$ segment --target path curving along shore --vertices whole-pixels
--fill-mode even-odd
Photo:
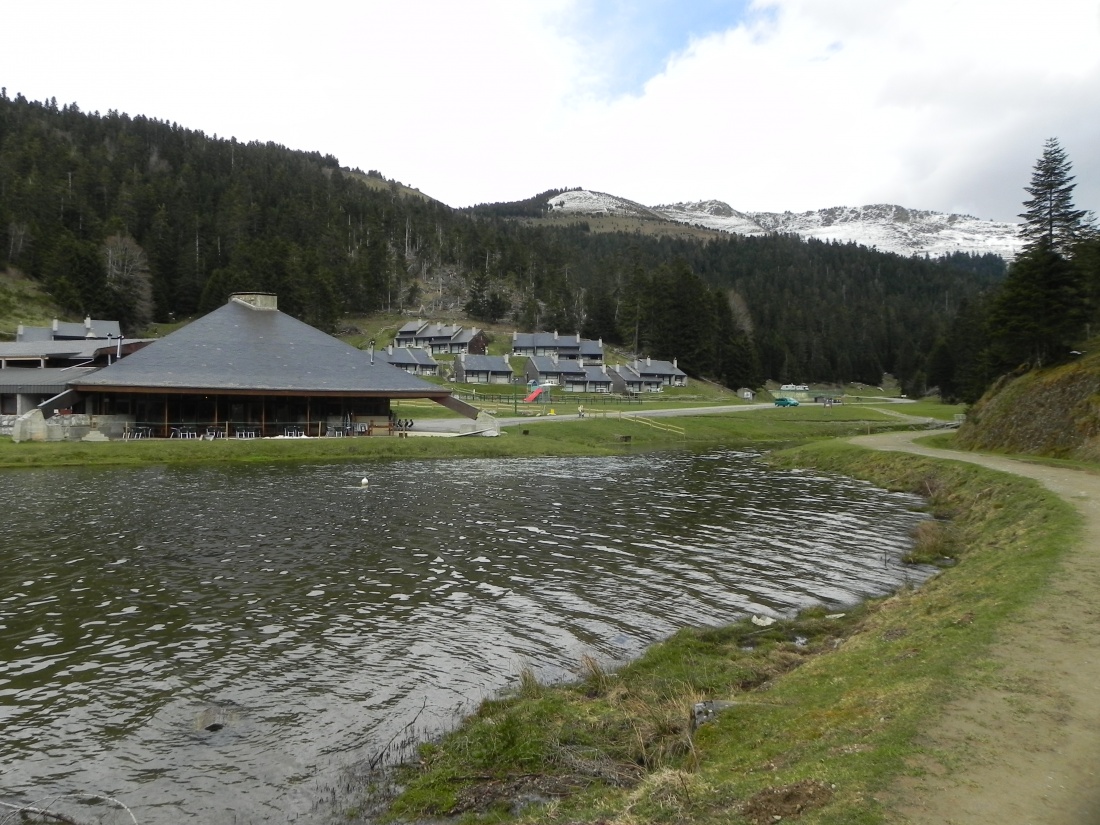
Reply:
[[[949,704],[923,736],[928,756],[920,765],[924,775],[904,780],[881,799],[900,824],[921,825],[1093,825],[1100,823],[1100,476],[989,455],[937,449],[913,443],[927,433],[903,432],[855,437],[851,442],[860,446],[968,462],[1032,478],[1073,504],[1085,520],[1083,542],[1069,549],[1048,586],[1010,627],[1006,627],[991,653],[998,675],[988,686],[979,686]]]

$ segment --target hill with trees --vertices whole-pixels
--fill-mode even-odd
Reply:
[[[131,335],[152,321],[168,322],[215,308],[233,291],[261,290],[279,293],[280,308],[320,328],[334,329],[341,317],[383,310],[438,317],[512,323],[517,329],[577,331],[659,358],[676,358],[684,371],[735,386],[758,386],[765,380],[878,383],[884,371],[894,373],[908,392],[921,392],[934,344],[949,337],[957,319],[1003,278],[1003,263],[993,255],[926,260],[885,254],[856,245],[809,241],[782,235],[746,238],[710,233],[595,231],[589,223],[531,224],[554,189],[526,201],[456,210],[372,171],[345,170],[331,154],[293,151],[274,143],[243,143],[141,116],[81,112],[77,105],[31,101],[0,89],[0,267],[21,272],[42,286],[59,305],[74,315],[117,318]]]

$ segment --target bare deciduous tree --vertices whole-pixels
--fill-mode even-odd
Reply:
[[[132,331],[147,325],[152,318],[153,305],[151,279],[147,255],[139,244],[128,235],[116,234],[105,240],[102,250],[104,258],[107,282],[121,324]]]

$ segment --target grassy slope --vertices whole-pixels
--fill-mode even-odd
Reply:
[[[907,769],[907,759],[919,751],[915,733],[946,699],[989,676],[984,654],[1000,625],[1010,620],[1047,579],[1062,549],[1077,537],[1078,522],[1070,507],[1032,482],[968,466],[897,454],[874,454],[830,440],[780,455],[778,462],[866,478],[883,486],[920,492],[939,518],[919,538],[926,553],[956,557],[959,563],[915,592],[905,592],[829,620],[819,609],[763,632],[747,623],[719,629],[684,630],[615,676],[589,664],[579,684],[547,688],[522,677],[516,696],[488,701],[470,721],[437,745],[427,747],[394,810],[403,817],[478,810],[490,819],[507,819],[506,808],[521,790],[566,795],[550,806],[528,809],[523,822],[712,823],[771,822],[773,816],[797,814],[783,801],[806,803],[799,821],[811,825],[888,822],[874,795]],[[737,702],[692,737],[687,722],[692,704],[705,698]]]
[[[15,331],[20,324],[31,326],[49,326],[54,318],[68,319],[60,313],[50,297],[36,283],[10,271],[0,272],[0,340],[14,340]]]
[[[1002,379],[969,411],[967,421],[959,434],[959,442],[964,448],[1092,461],[1100,460],[1100,349],[1096,346],[1086,346],[1090,353],[1071,363]]]

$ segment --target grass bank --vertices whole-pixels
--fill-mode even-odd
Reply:
[[[684,629],[617,673],[609,673],[593,660],[578,661],[576,683],[546,687],[523,673],[513,694],[486,701],[457,731],[421,749],[421,763],[408,769],[389,814],[404,821],[459,814],[471,821],[542,823],[763,823],[796,818],[806,825],[868,825],[892,821],[880,793],[909,769],[920,750],[916,734],[948,699],[994,677],[986,652],[998,632],[1045,585],[1062,551],[1079,536],[1079,521],[1072,508],[1033,482],[968,465],[894,453],[872,453],[840,441],[823,441],[774,455],[775,462],[864,478],[885,487],[920,493],[934,517],[915,534],[917,557],[950,560],[943,572],[918,590],[857,606],[838,616],[816,608],[765,629],[745,621],[727,627]],[[694,729],[693,708],[708,700],[716,711],[713,719]]]
[[[9,438],[0,438],[0,468],[65,466],[285,462],[314,462],[479,457],[602,455],[654,449],[700,449],[716,445],[762,449],[809,440],[898,428],[898,419],[871,409],[803,407],[742,411],[734,413],[658,419],[649,422],[614,416],[561,421],[545,420],[503,429],[501,437],[383,437],[233,440],[144,440],[101,442],[14,442]]]

